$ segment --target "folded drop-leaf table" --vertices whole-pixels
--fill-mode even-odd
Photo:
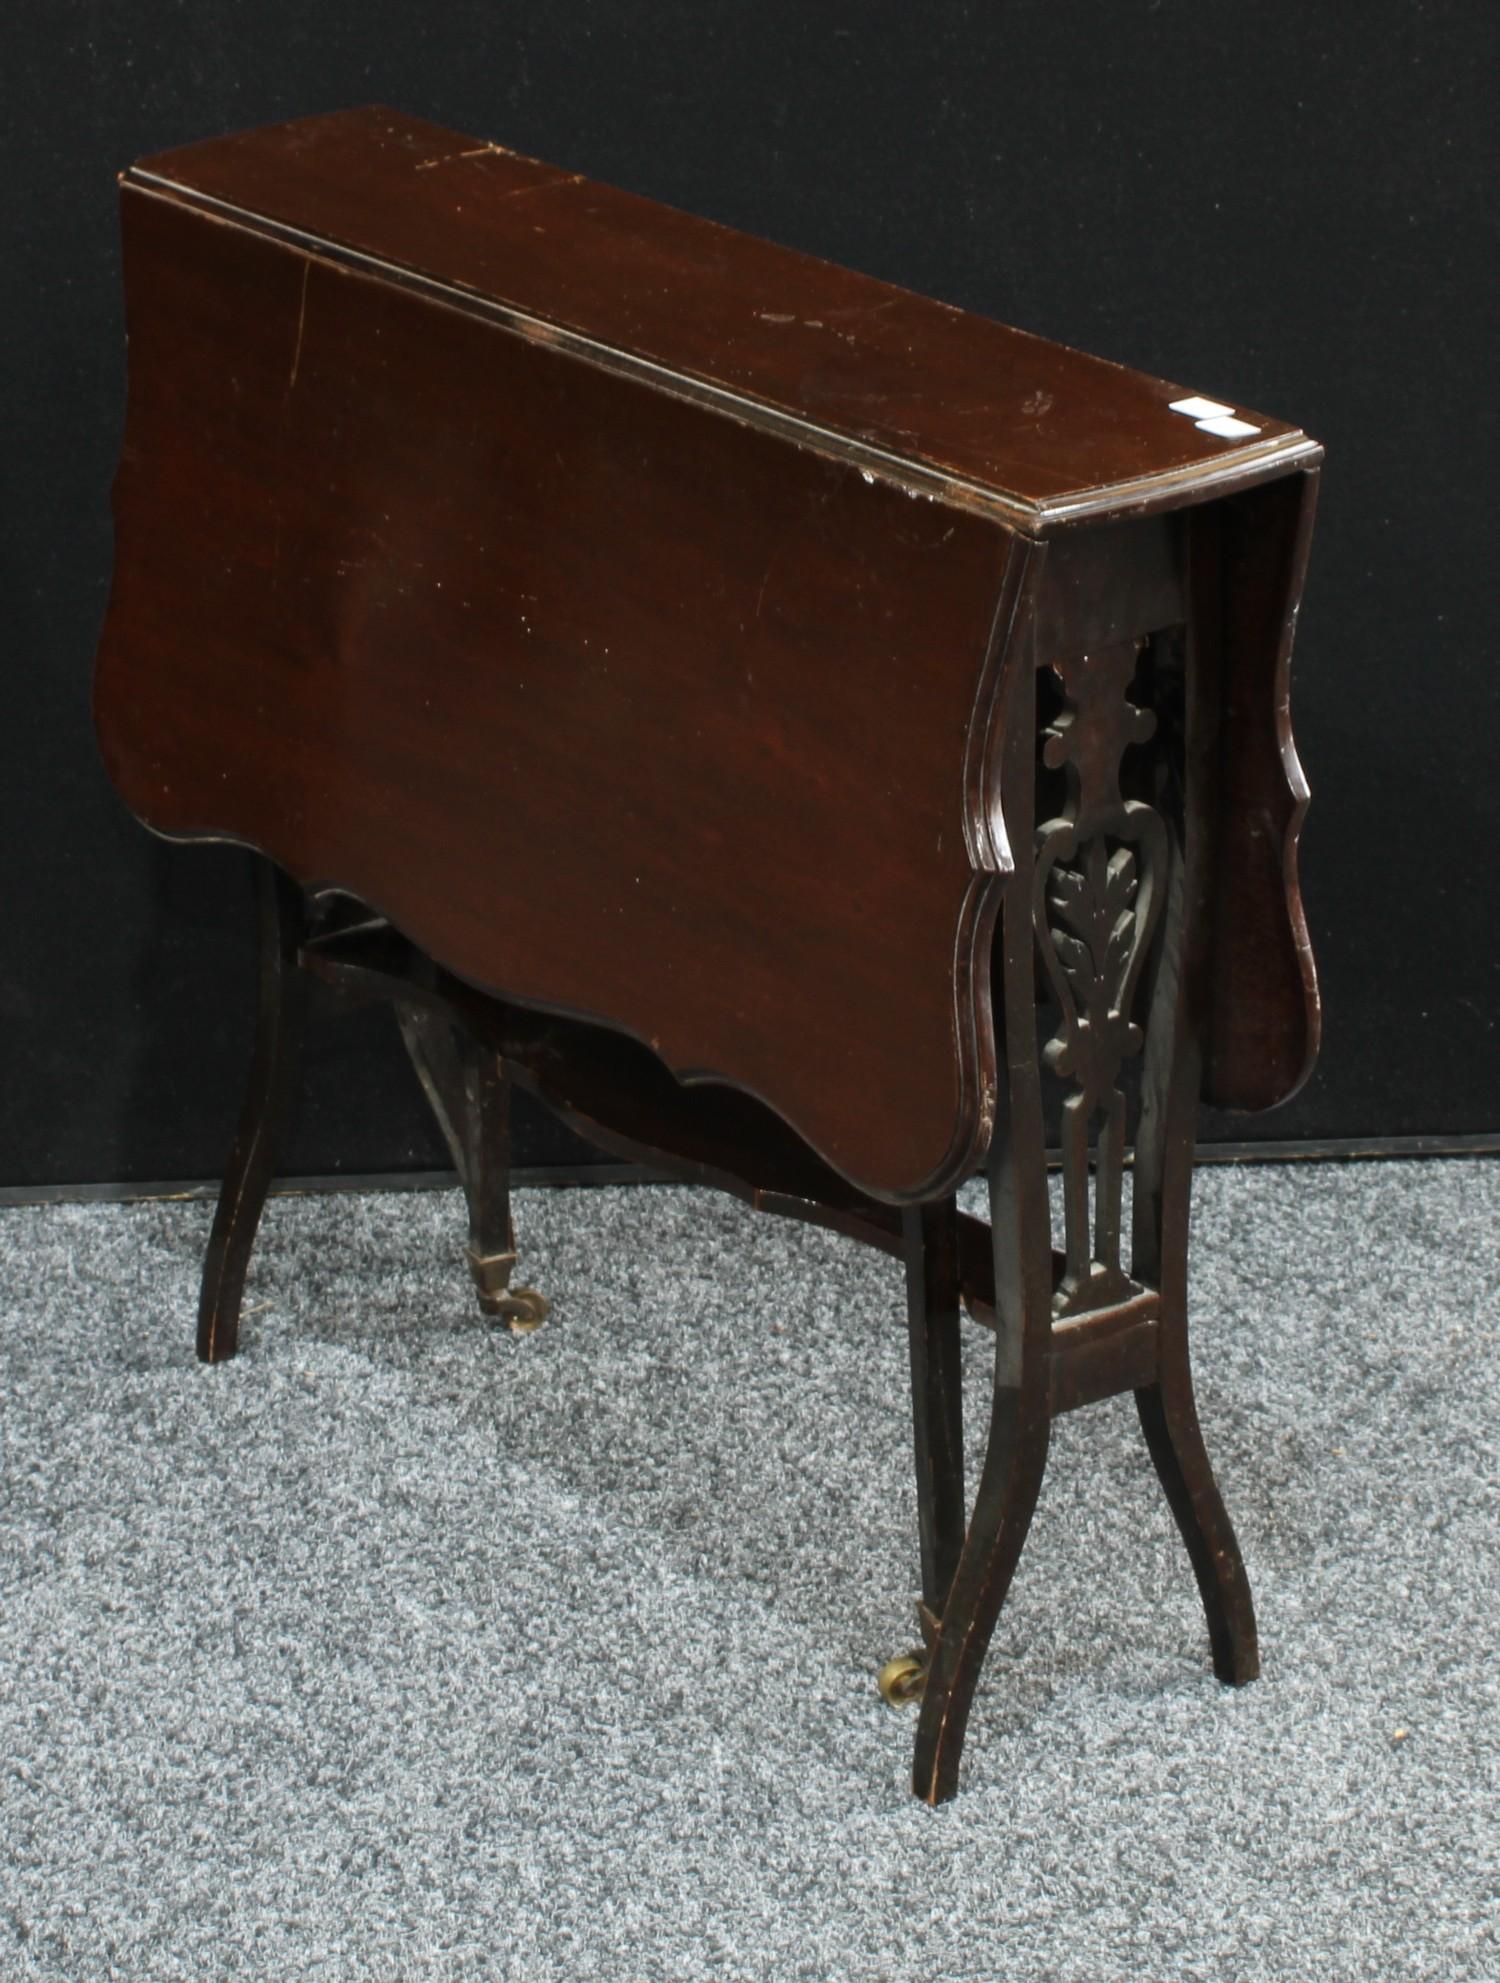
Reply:
[[[294,1077],[308,984],[390,1001],[469,1195],[469,1261],[482,1308],[520,1331],[546,1314],[543,1297],[514,1283],[507,1105],[520,1084],[603,1149],[841,1230],[905,1261],[919,1514],[921,1645],[881,1674],[888,1699],[920,1698],[913,1783],[932,1802],[952,1794],[978,1673],[1025,1538],[1056,1415],[1129,1390],[1201,1590],[1216,1674],[1242,1683],[1258,1669],[1252,1597],[1194,1412],[1186,1309],[1189,1196],[1197,1102],[1259,1111],[1296,1090],[1316,1053],[1318,1002],[1295,873],[1305,789],[1288,728],[1288,671],[1321,449],[1295,428],[396,113],[372,107],[225,137],[146,160],[122,176],[130,399],[115,496],[117,561],[96,670],[96,727],[111,777],[138,817],[166,837],[237,842],[258,855],[263,953],[256,1058],[206,1262],[197,1349],[209,1363],[233,1354],[246,1267]],[[963,1312],[994,1332],[994,1388],[975,1413],[984,1459],[967,1505],[958,1340]],[[989,1223],[959,1212],[956,1192],[986,1174]],[[1048,1144],[1061,1152],[1064,1216],[1049,1217]]]

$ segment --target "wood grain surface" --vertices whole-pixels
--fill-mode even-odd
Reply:
[[[1257,433],[1239,439],[1210,434],[1170,405],[1197,388],[1176,386],[933,300],[391,110],[370,107],[219,138],[143,161],[139,174],[313,238],[443,282],[645,361],[676,377],[708,383],[974,488],[1014,498],[1024,511],[1144,478],[1215,472],[1299,437],[1296,427],[1235,407]]]
[[[1286,716],[1286,668],[1307,529],[1293,526],[1312,443],[1265,422],[1281,458],[1211,442],[1165,404],[1176,389],[390,113],[366,110],[211,142],[128,173],[122,190],[131,389],[116,495],[116,575],[96,670],[96,721],[108,769],[129,805],[159,833],[249,843],[302,883],[357,895],[458,978],[516,1003],[602,1022],[647,1044],[682,1081],[719,1080],[765,1102],[855,1188],[890,1204],[935,1198],[974,1170],[994,1127],[996,1050],[989,948],[1010,851],[1001,786],[1008,675],[1192,617],[1229,711],[1218,799],[1224,882],[1206,1088],[1215,1100],[1264,1107],[1300,1080],[1316,1038],[1316,996],[1294,877],[1302,792]],[[1110,486],[1137,519],[1105,525],[1042,515],[1051,500]],[[1183,515],[1218,549],[1188,596]]]
[[[95,683],[99,729],[111,775],[138,814],[166,834],[219,834],[255,844],[306,884],[332,883],[358,894],[471,981],[538,1004],[604,1017],[647,1041],[683,1076],[720,1075],[769,1100],[840,1170],[896,1197],[974,1161],[992,1077],[978,1042],[991,850],[975,836],[965,775],[966,738],[992,646],[1011,542],[1003,530],[380,282],[142,195],[127,195],[132,391],[117,497],[117,575]]]

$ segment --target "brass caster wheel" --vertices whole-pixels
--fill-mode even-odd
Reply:
[[[550,1314],[550,1305],[547,1299],[535,1289],[517,1288],[506,1292],[494,1300],[493,1304],[486,1304],[489,1311],[505,1324],[513,1335],[529,1334],[540,1328]]]
[[[928,1663],[925,1651],[913,1651],[893,1658],[885,1663],[878,1673],[877,1682],[881,1696],[888,1706],[898,1709],[918,1701],[924,1691],[928,1673]]]

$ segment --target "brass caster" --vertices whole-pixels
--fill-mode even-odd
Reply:
[[[923,1650],[899,1655],[886,1662],[878,1673],[877,1682],[881,1696],[889,1707],[900,1708],[916,1702],[923,1693],[928,1675],[927,1653]]]
[[[513,1249],[487,1255],[477,1254],[471,1245],[466,1255],[480,1306],[486,1315],[505,1324],[512,1334],[528,1334],[540,1327],[550,1314],[550,1303],[535,1289],[508,1287],[509,1276],[515,1265],[517,1256]]]
[[[510,1290],[486,1303],[486,1310],[504,1323],[513,1335],[526,1335],[538,1330],[550,1315],[550,1305],[547,1299],[536,1290],[524,1288]]]

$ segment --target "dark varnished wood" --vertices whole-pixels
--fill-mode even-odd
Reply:
[[[1160,1347],[1157,1296],[1147,1291],[1111,1307],[1055,1322],[1050,1341],[1049,1399],[1053,1416],[1156,1382]]]
[[[1039,827],[1032,922],[1059,1013],[1058,1028],[1043,1050],[1047,1066],[1069,1084],[1059,1128],[1063,1154],[1066,1265],[1059,1312],[1062,1316],[1125,1301],[1139,1291],[1120,1265],[1120,1227],[1126,1140],[1126,1096],[1119,1083],[1124,1062],[1142,1046],[1134,993],[1156,930],[1166,881],[1166,828],[1158,812],[1143,800],[1123,798],[1119,784],[1124,753],[1153,735],[1156,715],[1132,701],[1129,687],[1142,658],[1138,641],[1123,638],[1048,662],[1063,691],[1063,706],[1046,730],[1043,752],[1046,768],[1065,772],[1067,791],[1063,809]]]
[[[758,1211],[819,1224],[902,1259],[910,1259],[912,1209],[904,1213],[859,1193],[788,1131],[778,1117],[750,1098],[717,1084],[691,1087],[676,1083],[646,1048],[610,1030],[486,998],[443,971],[379,919],[358,919],[351,926],[314,935],[301,949],[303,969],[348,1001],[388,1001],[400,1012],[425,1011],[429,1026],[468,1033],[503,1062],[510,1077],[586,1139],[626,1160],[672,1171],[683,1180],[730,1192]],[[989,1224],[961,1211],[956,1218],[958,1284],[965,1308],[983,1327],[994,1328],[994,1267]],[[455,1113],[446,1107],[437,1118],[447,1134]],[[1062,1276],[1063,1256],[1054,1255],[1054,1281]]]
[[[1301,1081],[1317,1044],[1318,1001],[1295,872],[1305,790],[1290,737],[1287,672],[1311,525],[1314,443],[1257,415],[1254,440],[1213,438],[1168,407],[1177,389],[411,120],[367,110],[195,146],[126,175],[124,210],[132,391],[116,498],[117,570],[95,681],[100,745],[124,797],[160,833],[244,841],[262,853],[262,996],[256,1062],[205,1273],[201,1354],[229,1355],[308,977],[392,1004],[469,1196],[471,1272],[487,1312],[513,1303],[507,1101],[521,1085],[600,1146],[870,1243],[905,1263],[926,1672],[912,1782],[933,1803],[951,1796],[987,1647],[1021,1557],[1057,1414],[1130,1390],[1202,1592],[1216,1672],[1243,1681],[1258,1664],[1250,1591],[1194,1408],[1185,1295],[1195,1105],[1269,1106]],[[965,1508],[959,1305],[994,1329],[995,1364],[977,1493]],[[1120,1232],[1129,1061],[1141,1056],[1132,1232]],[[1061,1128],[1067,1168],[1063,1232],[1049,1218],[1045,1144]],[[984,1165],[990,1225],[958,1213],[953,1191]],[[1064,1090],[1052,1121],[1043,1054]]]
[[[1001,731],[1005,756],[1006,822],[1018,865],[1003,906],[999,972],[1008,1089],[987,1165],[994,1258],[995,1358],[985,1454],[963,1547],[942,1614],[920,1712],[913,1764],[913,1792],[930,1804],[954,1795],[969,1716],[990,1639],[1021,1556],[1046,1464],[1051,1426],[1050,1367],[1054,1277],[1036,1024],[1034,943],[1030,908],[1033,873],[1035,668],[1029,639],[1011,655],[1003,688]]]
[[[766,1099],[834,1164],[876,1194],[907,1199],[968,1173],[982,1148],[994,1084],[989,1030],[980,1023],[997,857],[974,820],[987,792],[983,766],[965,783],[965,742],[984,684],[1012,540],[987,519],[957,512],[383,285],[151,201],[136,203],[126,235],[134,384],[118,494],[117,578],[97,676],[98,721],[110,770],[135,809],[161,832],[225,835],[253,843],[310,888],[331,881],[378,907],[427,950],[485,989],[612,1022],[649,1043],[681,1077],[718,1076]]]
[[[395,1009],[403,1041],[450,1152],[469,1210],[469,1233],[465,1256],[482,1312],[514,1324],[520,1314],[531,1320],[530,1308],[519,1309],[510,1284],[518,1255],[510,1201],[510,1123],[511,1073],[504,1058],[460,1020],[430,1000],[395,997]]]
[[[255,861],[260,967],[254,1051],[239,1126],[221,1187],[202,1275],[197,1330],[197,1355],[202,1362],[221,1362],[235,1355],[247,1268],[273,1173],[277,1150],[295,1102],[306,991],[297,956],[308,925],[301,893],[271,862]]]
[[[965,1526],[965,1497],[960,1330],[962,1271],[958,1207],[951,1197],[906,1210],[903,1216],[908,1330],[913,1407],[922,1603],[930,1617],[941,1616],[962,1545]]]
[[[1225,697],[1224,640],[1233,638],[1221,517],[1212,511],[1193,518],[1188,548],[1193,604],[1193,641],[1182,710],[1182,795],[1173,826],[1175,845],[1165,931],[1148,1002],[1148,1038],[1137,1135],[1133,1204],[1133,1262],[1140,1277],[1159,1291],[1159,1359],[1156,1381],[1136,1386],[1136,1400],[1148,1448],[1187,1549],[1205,1610],[1215,1673],[1227,1683],[1247,1683],[1259,1672],[1258,1634],[1250,1586],[1238,1542],[1208,1458],[1195,1404],[1188,1336],[1188,1248],[1194,1128],[1213,1002],[1214,934],[1225,913],[1221,878],[1241,840],[1240,824],[1223,807],[1221,780],[1232,716]]]
[[[983,1151],[995,1094],[986,964],[1004,848],[990,715],[1001,648],[1013,629],[1014,519],[859,459],[857,421],[821,428],[818,446],[685,398],[657,375],[630,375],[396,280],[428,232],[433,133],[398,145],[357,115],[193,148],[174,181],[243,209],[230,218],[156,184],[127,181],[124,206],[132,390],[116,499],[118,566],[95,684],[101,742],[116,783],[157,831],[248,840],[306,884],[347,886],[476,985],[629,1029],[686,1078],[719,1077],[761,1096],[862,1188],[900,1203],[951,1188]],[[697,260],[681,261],[677,216],[662,216],[653,262],[637,201],[629,237],[663,282],[696,280],[707,321],[743,257],[794,285],[821,266],[716,229]],[[974,330],[992,373],[996,423],[979,417],[946,328],[923,344],[923,405],[958,407],[1006,460],[1029,460],[1003,407],[1032,374],[993,348]],[[1070,391],[1108,437],[1119,393],[1145,392],[1164,434],[1188,433],[1205,474],[1235,453],[1162,408],[1166,388],[1089,360]],[[273,230],[287,175],[314,201],[364,202],[364,222],[328,228],[383,258],[357,267]],[[459,233],[482,243],[508,242],[528,199],[512,199],[505,153],[442,154],[474,179]],[[603,284],[613,268],[587,208],[571,200],[546,233],[545,265]],[[1131,472],[1186,472],[1155,444],[1132,444]],[[1085,480],[1105,486],[1124,468],[1101,439]],[[835,271],[884,323],[884,287]],[[912,408],[908,467],[935,450]],[[963,314],[922,303],[932,326],[973,325]],[[1288,915],[1281,874],[1263,916]],[[775,323],[760,325],[757,349],[781,351]],[[525,259],[506,294],[523,302]],[[1242,1020],[1231,991],[1221,1024]]]
[[[225,222],[252,219],[302,241],[341,248],[523,315],[530,335],[566,334],[864,445],[960,486],[1010,497],[1021,509],[1074,501],[1115,485],[1219,469],[1298,432],[1257,412],[1245,416],[1261,430],[1251,443],[1212,437],[1169,407],[1188,390],[508,151],[385,108],[367,108],[212,140],[141,162],[136,180],[180,199],[217,202]]]
[[[1309,795],[1291,731],[1290,660],[1307,568],[1319,477],[1312,471],[1227,499],[1194,521],[1198,533],[1215,537],[1215,598],[1202,604],[1202,616],[1212,614],[1223,700],[1217,759],[1216,903],[1210,940],[1212,993],[1206,1028],[1202,1090],[1205,1099],[1232,1110],[1259,1110],[1286,1100],[1306,1082],[1317,1055],[1322,1024],[1318,984],[1298,878],[1298,842]]]

